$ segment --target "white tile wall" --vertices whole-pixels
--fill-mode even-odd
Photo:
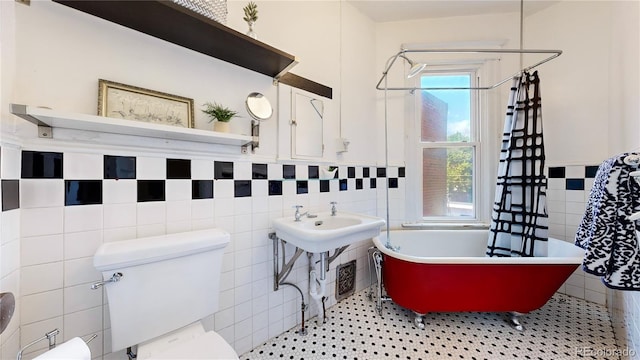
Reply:
[[[103,179],[103,155],[99,154],[93,154],[69,152],[65,152],[64,155],[63,168],[63,172],[65,179],[77,180],[96,179]]]
[[[135,204],[137,201],[137,184],[136,180],[130,179],[123,179],[119,180],[111,179],[105,179],[103,182],[103,204],[112,204],[131,203]]]
[[[20,233],[22,237],[41,236],[57,234],[63,233],[63,228],[64,208],[61,204],[60,206],[44,208],[20,209],[20,216],[19,223],[21,224]]]
[[[153,180],[166,179],[166,158],[158,157],[140,157],[140,156],[136,158],[136,178],[146,180]]]
[[[20,347],[20,332],[21,314],[23,307],[20,301],[22,296],[20,286],[22,253],[20,237],[21,223],[21,209],[15,209],[0,212],[0,293],[7,292],[13,293],[16,300],[16,306],[13,317],[8,326],[0,336],[0,359],[14,359]],[[0,147],[0,179],[20,179],[20,151],[18,147],[11,144],[2,143]],[[44,255],[40,253],[27,258],[31,265],[38,264]],[[31,247],[34,243],[30,243],[27,247]]]
[[[21,209],[45,207],[49,207],[64,206],[64,180],[60,179],[22,179],[20,182],[20,205]]]
[[[584,272],[579,267],[561,288],[560,292],[600,304],[607,304],[619,347],[624,353],[622,358],[640,359],[640,293],[632,291],[622,291],[609,289],[605,287],[600,278]],[[586,178],[584,190],[565,190],[565,184],[564,179],[549,179],[549,188],[547,194],[551,236],[573,242],[577,228],[588,202],[590,189],[593,185],[594,179]],[[565,178],[584,178],[584,166],[566,166]]]
[[[208,180],[214,178],[214,162],[210,160],[205,160],[193,159],[191,162],[191,178],[195,180]]]
[[[576,231],[586,208],[586,203],[592,182],[585,182],[585,190],[566,190],[565,178],[548,178],[547,200],[549,219],[549,236],[570,242],[574,241]],[[606,293],[605,286],[595,277],[586,273],[579,267],[561,287],[558,292],[601,304],[606,304]],[[564,169],[566,178],[585,179],[585,166],[569,166]],[[588,282],[589,288],[585,287]]]
[[[191,200],[191,180],[166,180],[166,202],[136,203],[137,180],[103,180],[103,205],[64,206],[64,179],[24,179],[21,215],[15,218],[16,229],[1,227],[3,235],[1,253],[3,267],[12,268],[11,276],[0,279],[2,288],[12,280],[18,288],[22,270],[21,329],[16,324],[13,337],[2,335],[0,345],[11,344],[27,343],[54,328],[60,328],[64,339],[96,333],[100,336],[91,347],[95,354],[107,354],[105,358],[111,358],[108,310],[103,292],[90,290],[90,284],[101,279],[101,275],[93,268],[92,257],[98,247],[104,242],[210,227],[219,227],[232,233],[232,243],[227,247],[222,268],[219,312],[204,321],[208,329],[215,329],[241,354],[301,322],[299,293],[291,287],[283,286],[277,291],[273,291],[272,242],[268,238],[271,218],[293,215],[292,205],[301,204],[310,212],[329,211],[329,201],[338,201],[338,211],[357,211],[375,215],[378,204],[376,198],[379,190],[369,189],[369,179],[364,179],[364,190],[355,191],[355,182],[350,178],[350,191],[338,191],[338,180],[330,181],[331,193],[320,193],[318,180],[309,180],[309,194],[297,195],[295,181],[283,181],[283,196],[268,196],[268,180],[252,181],[252,197],[234,198],[234,180],[214,180],[214,199]],[[88,154],[76,151],[65,155],[65,179],[102,179],[102,154]],[[355,245],[330,265],[328,295],[334,294],[336,265],[353,259],[358,261],[357,290],[365,286],[366,250],[370,242]],[[137,157],[137,179],[166,179],[166,157]],[[192,179],[213,179],[213,160],[192,160]],[[308,291],[307,258],[302,256],[288,279]],[[251,162],[235,161],[235,179],[251,179]],[[269,178],[282,178],[282,164],[268,164]],[[399,202],[404,189],[391,189],[394,201]],[[24,358],[32,358],[45,349],[38,345]],[[298,176],[309,174],[305,165],[296,167]],[[311,305],[306,315],[307,319],[316,313],[315,305]],[[6,241],[5,232],[12,235],[16,241]],[[4,212],[1,225],[13,212]],[[385,179],[379,179],[378,186],[383,189]],[[336,301],[330,298],[326,306],[332,306]],[[346,177],[347,171],[345,166],[340,173]],[[293,249],[287,246],[288,255]]]
[[[28,266],[59,261],[63,260],[63,234],[54,234],[56,235],[51,235],[31,237],[23,237],[21,240],[21,266]]]

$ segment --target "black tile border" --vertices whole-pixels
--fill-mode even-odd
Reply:
[[[597,171],[599,168],[599,166],[585,166],[585,178],[595,178],[596,176]]]
[[[8,211],[20,208],[20,183],[18,179],[2,179],[0,183],[2,194],[2,211]]]
[[[340,179],[339,182],[339,191],[347,191],[348,189],[348,184],[347,179]]]
[[[296,179],[296,169],[295,165],[291,165],[285,164],[286,165],[282,165],[283,169],[283,179]]]
[[[218,180],[221,179],[234,179],[234,162],[224,161],[214,161],[214,179]]]
[[[191,179],[191,160],[186,159],[182,159],[166,158],[166,179]]]
[[[65,188],[65,206],[94,205],[102,204],[103,200],[103,180],[64,180]]]
[[[234,180],[234,197],[238,198],[239,197],[251,197],[252,195],[252,191],[251,180]]]
[[[23,150],[21,154],[21,178],[36,179],[36,178],[57,179],[63,179],[63,162],[64,160],[63,153],[57,152],[53,152],[31,151]]]
[[[330,192],[330,180],[320,180],[320,184],[319,185],[321,194],[323,192]]]
[[[165,201],[166,199],[166,181],[162,180],[137,180],[137,202],[142,202]]]
[[[77,205],[102,204],[102,196],[103,180],[122,180],[129,179],[136,180],[136,202],[166,201],[167,181],[176,179],[191,180],[191,200],[214,199],[214,185],[216,180],[233,180],[233,197],[252,197],[252,181],[267,180],[268,196],[283,196],[284,182],[291,180],[295,181],[296,194],[309,194],[311,184],[313,189],[317,188],[313,181],[318,181],[317,190],[323,192],[375,189],[377,185],[377,177],[387,177],[387,167],[365,166],[353,166],[339,165],[343,171],[342,178],[338,169],[333,179],[320,179],[320,170],[327,165],[303,164],[258,163],[250,163],[252,171],[251,180],[236,180],[237,176],[234,169],[239,164],[245,165],[244,161],[237,160],[227,161],[212,160],[214,168],[213,179],[192,179],[192,159],[168,157],[164,158],[166,175],[163,179],[137,179],[137,156],[110,155],[102,154],[103,179],[99,180],[65,179],[65,184],[72,186],[93,187],[94,197],[89,194],[71,194],[72,188],[65,189],[65,206]],[[24,174],[25,179],[42,178],[64,178],[63,169],[64,152],[23,151],[21,156],[25,159],[35,156],[37,164],[35,172],[33,168]],[[277,179],[269,179],[269,168],[274,165],[282,167],[282,175],[276,170]],[[48,165],[40,166],[42,158],[49,158]],[[300,170],[306,170],[306,178],[300,177]],[[336,189],[331,185],[331,181],[336,181]],[[403,167],[398,170],[399,174],[403,173]],[[305,165],[305,169],[296,167]],[[11,208],[18,205],[6,205]],[[365,186],[365,179],[369,179]]]
[[[137,158],[134,156],[120,156],[104,155],[103,160],[103,179],[136,179],[136,166]]]
[[[356,176],[356,172],[355,167],[347,167],[347,178],[355,178]]]
[[[586,190],[586,180],[595,178],[599,165],[568,165],[568,166],[564,166],[548,167],[548,179],[557,179],[564,180],[564,190]],[[566,168],[569,166],[574,166],[572,167],[580,166],[584,166],[584,177],[572,178],[566,178]]]
[[[565,189],[568,190],[584,190],[585,188],[585,183],[584,179],[580,179],[568,178],[566,179],[565,180]]]
[[[268,179],[268,165],[265,163],[253,163],[252,166],[252,179],[257,180],[264,180]]]
[[[319,179],[319,166],[308,165],[308,178],[311,179]]]
[[[268,183],[268,195],[271,196],[279,196],[283,195],[283,181],[279,180],[269,180]]]
[[[308,194],[309,190],[308,180],[297,180],[296,183],[296,194]]]
[[[548,177],[551,178],[565,178],[565,167],[549,167],[548,170]]]
[[[192,200],[205,199],[214,199],[214,180],[192,180]]]
[[[363,177],[365,178],[369,178],[370,176],[370,167],[363,167]]]

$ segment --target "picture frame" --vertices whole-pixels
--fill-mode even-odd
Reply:
[[[98,116],[123,119],[188,128],[194,128],[194,100],[189,98],[111,81],[99,78],[98,107]]]

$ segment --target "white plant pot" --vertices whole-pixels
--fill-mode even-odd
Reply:
[[[229,122],[214,121],[214,131],[218,132],[222,132],[226,133],[230,132],[230,126]]]
[[[320,171],[321,179],[330,179],[334,178],[337,169],[330,170],[327,168],[322,168],[321,166]]]

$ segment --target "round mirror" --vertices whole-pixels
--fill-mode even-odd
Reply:
[[[263,94],[254,92],[249,94],[246,100],[246,107],[250,116],[254,119],[259,121],[268,119],[273,115],[273,110],[269,101]]]

